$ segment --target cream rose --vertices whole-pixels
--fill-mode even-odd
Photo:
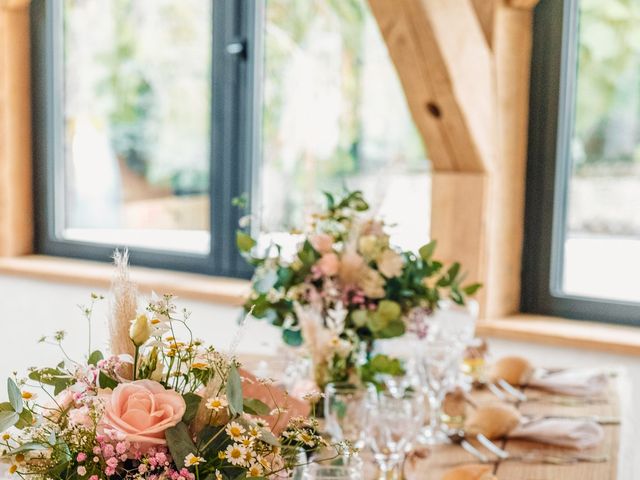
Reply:
[[[359,280],[359,284],[366,296],[370,298],[382,298],[386,295],[384,290],[385,282],[384,278],[375,270],[367,268]]]
[[[316,265],[322,274],[326,276],[333,276],[337,274],[339,270],[340,266],[340,261],[336,253],[326,253],[317,261]]]
[[[382,253],[378,259],[377,263],[378,269],[385,277],[390,278],[397,277],[402,274],[403,264],[403,260],[401,256],[396,252],[390,249],[387,249]]]
[[[120,384],[112,391],[105,391],[100,394],[105,406],[102,424],[104,430],[115,430],[123,434],[128,441],[139,443],[141,448],[166,444],[165,431],[180,422],[186,410],[186,404],[181,395],[172,390],[166,390],[160,383],[150,380],[139,380],[133,382]]]

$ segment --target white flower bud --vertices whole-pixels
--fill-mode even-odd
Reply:
[[[135,319],[131,322],[131,326],[129,332],[130,337],[134,344],[139,347],[143,344],[150,338],[152,331],[152,326],[145,314],[141,314]]]

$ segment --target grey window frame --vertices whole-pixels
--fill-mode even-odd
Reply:
[[[203,255],[129,247],[131,264],[221,276],[248,278],[252,271],[236,250],[235,233],[242,210],[232,206],[232,199],[250,191],[256,199],[256,183],[260,142],[259,128],[263,14],[262,3],[251,0],[212,0],[212,75],[211,144],[210,153],[211,249],[208,255]],[[56,194],[64,154],[61,136],[63,127],[61,97],[62,67],[62,1],[34,0],[31,5],[32,74],[35,231],[35,250],[42,254],[109,262],[114,248],[123,248],[127,245],[101,245],[63,239],[56,233],[57,207]]]
[[[640,305],[636,303],[583,297],[564,293],[561,288],[564,248],[566,233],[566,216],[571,165],[570,145],[575,111],[575,90],[578,62],[579,0],[541,0],[535,11],[531,79],[525,229],[522,264],[522,280],[521,311],[580,319],[632,325],[640,325]]]

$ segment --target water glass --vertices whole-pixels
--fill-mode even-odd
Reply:
[[[376,461],[380,470],[380,479],[401,478],[400,469],[407,449],[416,436],[417,426],[423,423],[415,420],[415,415],[418,409],[415,398],[406,395],[400,398],[395,396],[382,394],[377,402],[372,408],[371,420],[367,429],[368,439]]]
[[[335,442],[344,441],[349,441],[355,448],[360,449],[366,445],[366,427],[369,421],[372,406],[376,403],[376,388],[371,384],[357,385],[346,383],[329,383],[325,388],[324,411],[327,431]]]
[[[304,480],[363,480],[363,463],[360,457],[351,455],[349,456],[343,456],[330,461],[326,461],[310,464],[304,467],[301,479]]]
[[[449,341],[431,341],[426,344],[421,356],[421,364],[422,382],[429,400],[430,410],[430,424],[423,432],[421,436],[421,442],[430,445],[449,443],[448,435],[443,431],[441,423],[442,405],[446,393],[455,386],[461,361],[462,345]]]

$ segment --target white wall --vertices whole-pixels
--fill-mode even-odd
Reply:
[[[61,358],[60,352],[53,346],[37,344],[37,339],[42,335],[61,329],[68,331],[67,349],[70,355],[76,358],[81,358],[86,347],[86,325],[76,305],[88,302],[91,288],[0,275],[0,311],[3,318],[0,333],[0,399],[6,398],[4,379],[13,371],[23,372],[30,366],[41,366],[57,363]],[[493,339],[490,343],[492,353],[497,357],[507,354],[526,355],[537,366],[621,366],[625,368],[628,381],[622,400],[629,406],[623,425],[623,447],[620,479],[632,478],[631,470],[640,471],[640,458],[634,458],[633,447],[640,444],[640,429],[633,428],[640,425],[640,411],[630,407],[640,405],[640,357],[614,355],[600,352],[563,348]],[[191,324],[195,334],[222,350],[226,350],[239,330],[236,322],[240,314],[239,309],[209,303],[178,299],[178,305],[192,311]],[[263,322],[254,321],[242,328],[242,340],[238,349],[239,353],[274,353],[279,346],[279,331]],[[107,303],[105,299],[96,309],[93,320],[93,348],[104,348],[106,341],[106,319]],[[107,293],[99,290],[95,293]]]

